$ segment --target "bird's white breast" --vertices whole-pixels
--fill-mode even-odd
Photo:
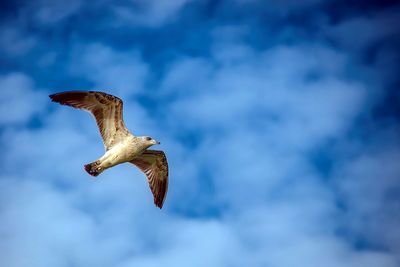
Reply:
[[[121,163],[130,161],[134,158],[142,153],[144,149],[143,149],[137,141],[133,138],[127,138],[127,139],[120,142],[111,147],[104,155],[102,158],[102,160],[107,168]]]

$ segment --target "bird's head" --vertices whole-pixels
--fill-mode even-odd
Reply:
[[[151,137],[147,136],[145,136],[141,137],[141,138],[143,142],[144,143],[149,147],[153,145],[161,144],[160,143],[160,142],[155,140]]]

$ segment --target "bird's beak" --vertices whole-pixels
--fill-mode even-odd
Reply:
[[[158,145],[162,143],[158,142],[160,141],[156,141],[156,145],[157,143]]]

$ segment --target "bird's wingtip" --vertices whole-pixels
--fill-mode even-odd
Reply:
[[[54,99],[56,95],[57,94],[50,94],[49,97],[54,103],[55,100]]]
[[[160,209],[162,209],[163,205],[163,203],[155,200],[154,203],[156,206],[157,207]]]

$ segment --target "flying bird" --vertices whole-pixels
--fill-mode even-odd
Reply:
[[[168,165],[166,157],[163,151],[147,149],[153,145],[161,143],[148,136],[134,136],[125,126],[123,119],[123,103],[121,99],[117,97],[103,92],[91,91],[69,91],[49,95],[52,101],[65,105],[88,111],[94,116],[102,138],[105,149],[105,154],[97,160],[91,163],[84,165],[84,169],[92,176],[97,176],[105,170],[119,164],[127,162],[132,163],[145,173],[154,198],[155,205],[161,209],[165,200],[168,187]]]

